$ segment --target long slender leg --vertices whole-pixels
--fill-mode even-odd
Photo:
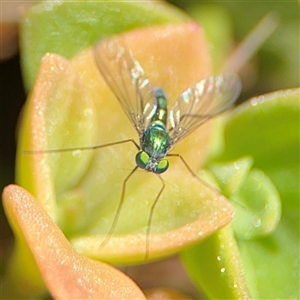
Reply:
[[[157,175],[160,180],[161,180],[162,184],[162,186],[154,202],[151,207],[149,216],[146,231],[146,246],[145,259],[146,261],[149,257],[149,243],[151,226],[154,212],[155,208],[162,193],[165,187],[165,184],[161,177],[158,175]]]
[[[146,261],[149,257],[150,233],[153,216],[155,208],[162,193],[165,187],[165,183],[159,175],[158,176],[162,183],[162,186],[150,210],[146,232],[146,246],[145,259]],[[183,163],[187,169],[192,175],[194,177],[207,187],[210,189],[212,189],[220,194],[222,194],[219,190],[209,184],[200,178],[198,176],[190,167],[183,157],[179,154],[169,154],[166,156],[171,157],[178,157]]]
[[[145,260],[149,259],[149,255],[150,233],[151,227],[154,211],[160,197],[165,187],[165,183],[159,175],[158,176],[162,183],[162,186],[150,210],[146,232],[146,245]],[[192,175],[194,177],[210,189],[212,189],[220,194],[222,194],[219,190],[209,184],[200,178],[198,176],[189,166],[188,164],[183,157],[179,154],[169,154],[166,156],[171,157],[176,157],[180,158],[183,163],[188,170]]]
[[[124,203],[126,188],[126,184],[127,182],[137,169],[138,167],[136,166],[127,176],[123,182],[122,192],[120,201],[118,205],[117,210],[114,217],[112,224],[109,230],[109,231],[104,239],[101,244],[101,246],[105,245],[108,241],[113,233],[117,224],[122,207]]]
[[[206,187],[212,191],[217,192],[219,195],[224,196],[222,192],[214,186],[208,183],[204,180],[199,177],[189,166],[188,164],[183,157],[179,154],[169,154],[166,156],[171,157],[169,156],[176,157],[180,158],[183,163],[192,175],[194,177],[199,181]],[[235,203],[240,206],[244,209],[247,210],[247,208],[241,203],[231,198],[230,201],[234,203]]]
[[[221,195],[223,195],[221,191],[215,187],[211,185],[199,177],[191,168],[182,156],[181,154],[167,154],[168,157],[176,157],[180,158],[180,159],[188,170],[192,175],[194,177],[198,180],[205,186],[211,190],[215,191],[216,192]]]
[[[132,139],[125,139],[127,140],[116,141],[118,142],[113,142],[101,145],[92,146],[88,147],[79,147],[60,149],[40,150],[23,150],[23,153],[26,154],[30,154],[49,153],[53,153],[68,152],[82,150],[82,151],[87,150],[93,150],[102,148],[112,146],[129,142],[131,142],[135,145],[138,150],[140,149],[139,145]]]

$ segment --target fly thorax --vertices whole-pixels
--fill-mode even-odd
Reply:
[[[166,131],[165,127],[163,123],[159,121],[155,121],[152,125],[148,127],[144,135],[142,147],[143,151],[145,151],[151,158],[155,160],[159,160],[164,157],[165,157],[170,146],[170,142],[171,140],[169,135]]]

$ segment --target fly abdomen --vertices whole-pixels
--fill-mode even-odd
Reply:
[[[162,88],[158,87],[155,87],[153,91],[156,99],[157,107],[155,112],[151,119],[151,123],[157,121],[161,121],[166,127],[167,117],[167,112],[168,114],[167,107],[167,100],[164,92]]]

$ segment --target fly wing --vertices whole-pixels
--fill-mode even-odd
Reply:
[[[119,101],[124,111],[138,132],[140,136],[144,131],[156,107],[156,100],[149,79],[146,77],[143,69],[133,55],[122,46],[119,43],[116,38],[104,38],[97,42],[94,48],[95,61],[101,73],[108,85]]]
[[[228,73],[216,76],[212,76],[202,80],[193,86],[187,89],[177,100],[174,105],[170,110],[169,114],[168,127],[170,137],[173,145],[182,139],[208,120],[213,117],[229,109],[234,103],[240,94],[241,88],[241,82],[237,75]]]

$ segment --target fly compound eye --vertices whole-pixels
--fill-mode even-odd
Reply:
[[[142,151],[141,151],[137,153],[135,159],[137,166],[142,169],[145,169],[149,162],[149,156],[146,152]]]
[[[160,174],[164,172],[168,169],[169,165],[169,163],[167,159],[163,159],[159,161],[157,165],[156,170],[154,171],[156,174]]]

